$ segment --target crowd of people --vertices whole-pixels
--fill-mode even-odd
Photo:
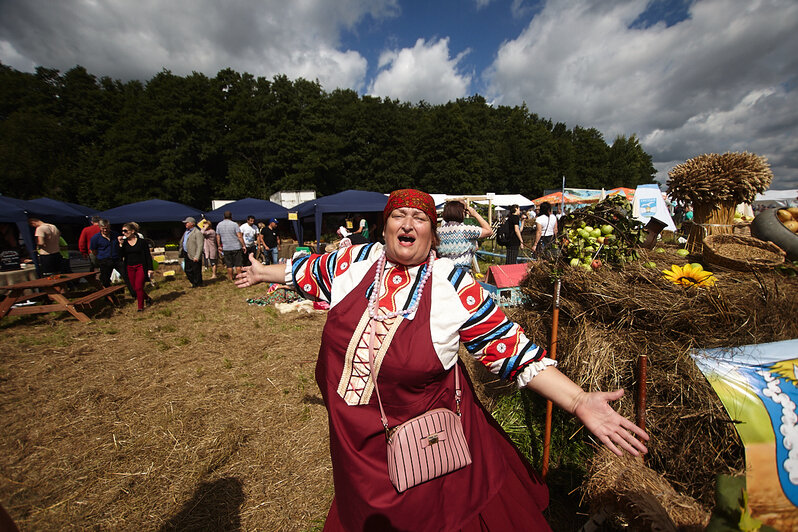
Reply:
[[[202,218],[199,222],[193,217],[187,217],[182,222],[185,229],[179,240],[178,249],[186,277],[192,288],[203,286],[203,273],[206,268],[211,271],[210,279],[217,279],[217,264],[220,258],[224,261],[230,281],[245,266],[251,265],[250,256],[264,264],[279,263],[280,238],[277,232],[278,220],[273,218],[256,225],[254,216],[250,216],[240,225],[232,220],[232,213],[228,210],[215,229],[209,220]],[[98,271],[99,282],[106,288],[119,278],[124,281],[132,297],[137,300],[139,311],[152,302],[145,289],[157,266],[152,257],[153,241],[144,237],[137,222],[130,222],[123,225],[120,233],[115,232],[108,220],[93,215],[89,225],[82,229],[78,238],[78,250],[90,271]],[[27,221],[33,232],[39,275],[43,277],[71,272],[67,243],[56,225],[32,216]],[[0,265],[3,271],[20,269],[23,263],[33,263],[33,258],[26,251],[16,228],[11,224],[0,224],[2,231],[0,242]]]
[[[256,223],[255,216],[248,216],[242,224],[233,221],[231,211],[225,211],[223,220],[214,226],[209,220],[190,217],[183,220],[185,231],[180,239],[179,249],[186,277],[192,287],[203,286],[203,271],[210,271],[209,279],[217,279],[220,261],[227,272],[227,278],[232,281],[242,268],[251,265],[250,255],[264,265],[279,263],[280,238],[277,231],[278,220],[273,218]],[[458,268],[471,269],[481,239],[489,238],[494,233],[489,224],[467,200],[448,201],[443,210],[439,235],[441,239],[439,254],[452,258]],[[534,205],[523,213],[517,204],[510,207],[506,218],[512,227],[512,234],[506,249],[505,264],[517,263],[520,249],[526,249],[534,255],[540,255],[556,235],[556,216],[551,213],[551,205],[543,203],[537,215]],[[132,296],[136,297],[135,288],[130,283],[124,258],[116,247],[108,244],[124,236],[113,232],[107,220],[94,216],[88,226],[83,228],[78,239],[78,250],[83,259],[89,261],[90,270],[99,270],[101,282],[107,286],[115,269],[125,281]],[[33,228],[40,271],[42,276],[71,272],[67,245],[57,226],[31,216],[28,224]],[[343,246],[380,241],[382,236],[374,234],[365,215],[347,215],[336,232]],[[17,267],[23,256],[17,238],[10,234],[3,238],[3,267],[8,270]],[[522,232],[528,223],[536,227],[533,244],[523,241]],[[464,223],[467,216],[473,218],[478,225]]]

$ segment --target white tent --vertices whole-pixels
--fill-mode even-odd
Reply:
[[[785,190],[768,190],[763,193],[757,194],[753,203],[755,206],[766,207],[783,207],[798,206],[798,189],[789,189]]]
[[[476,200],[473,202],[483,205],[488,205],[489,203],[498,209],[516,204],[520,206],[522,209],[530,206],[534,203],[524,196],[519,194],[496,194],[488,193],[483,195],[467,194],[430,194],[436,205],[440,208],[449,199],[454,199],[468,197],[472,197],[489,198]]]

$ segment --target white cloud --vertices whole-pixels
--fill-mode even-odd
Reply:
[[[517,39],[503,43],[487,75],[489,97],[498,103],[512,105],[524,100],[532,111],[572,125],[597,127],[609,142],[618,134],[640,136],[644,148],[654,157],[658,167],[706,152],[751,151],[767,156],[777,173],[775,186],[798,180],[795,140],[798,136],[798,97],[794,88],[798,66],[795,51],[798,47],[798,3],[791,0],[699,0],[692,5],[689,19],[667,28],[663,22],[646,29],[629,29],[630,25],[646,7],[646,0],[628,0],[615,2],[575,3],[549,2]]]
[[[432,42],[427,42],[423,39],[418,39],[413,48],[386,51],[381,54],[378,65],[379,71],[368,90],[369,94],[417,103],[421,100],[434,104],[441,103],[467,96],[472,76],[467,73],[458,72],[458,64],[467,50],[453,58],[449,58],[448,37]]]
[[[213,0],[136,0],[110,0],[101,2],[74,0],[27,0],[0,4],[0,37],[15,45],[0,44],[0,57],[4,64],[28,71],[33,63],[66,70],[77,64],[83,65],[91,72],[123,79],[149,79],[164,67],[182,76],[196,70],[211,76],[224,67],[268,77],[279,73],[319,80],[328,90],[338,87],[362,88],[365,84],[366,60],[358,51],[340,50],[340,31],[350,29],[366,16],[378,19],[394,16],[398,13],[397,0],[307,0],[286,2],[282,0],[241,0],[221,3]]]
[[[12,43],[4,40],[0,40],[0,57],[5,65],[12,65],[16,66],[18,70],[27,71],[33,71],[37,65],[18,52]]]

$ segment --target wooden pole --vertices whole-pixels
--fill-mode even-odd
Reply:
[[[545,427],[544,434],[543,451],[541,475],[545,481],[548,471],[550,453],[552,422],[552,415],[553,405],[551,401],[547,400],[546,407]],[[557,279],[554,285],[554,303],[552,319],[552,329],[550,346],[548,355],[552,360],[556,360],[557,352],[558,319],[559,315],[561,280]]]
[[[640,355],[638,363],[636,410],[636,424],[645,431],[646,419],[645,411],[646,407],[647,375],[647,355]]]

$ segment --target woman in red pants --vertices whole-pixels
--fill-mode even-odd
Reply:
[[[129,281],[135,292],[138,306],[138,311],[143,311],[145,299],[149,299],[144,290],[145,283],[153,273],[152,266],[153,262],[149,248],[146,242],[138,236],[137,229],[133,223],[126,223],[123,226],[120,242],[121,249],[120,254],[125,264]]]

